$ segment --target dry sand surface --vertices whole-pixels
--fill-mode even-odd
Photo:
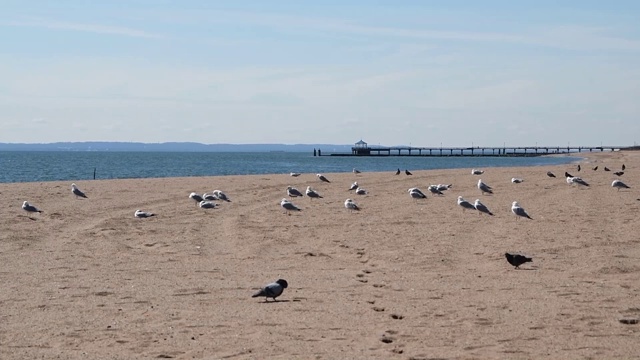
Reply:
[[[442,359],[637,358],[640,354],[640,324],[623,324],[619,320],[640,318],[640,242],[638,218],[640,206],[640,152],[589,153],[578,174],[575,164],[549,167],[487,168],[482,176],[470,175],[470,169],[414,171],[412,176],[389,173],[325,174],[332,183],[319,182],[313,173],[294,178],[284,174],[271,175],[93,181],[75,181],[90,199],[75,199],[67,182],[0,184],[0,359],[121,359],[150,358],[263,359]],[[292,199],[303,211],[285,216],[279,204],[289,184],[304,192],[310,184],[324,199]],[[191,191],[202,193],[216,189],[224,190],[233,201],[205,211],[187,197]],[[260,287],[279,278],[287,279],[289,286],[276,303],[250,297]],[[454,184],[444,195],[415,202],[406,189],[440,183]],[[491,217],[463,210],[455,203],[458,194],[473,202],[478,197],[496,214]],[[628,167],[621,179],[633,188],[619,192],[609,186],[616,176],[601,169],[605,166],[618,171],[623,163]],[[504,260],[506,251],[532,255],[533,261],[516,270]],[[592,185],[586,189],[566,184],[563,171],[581,176]],[[534,219],[516,219],[509,207],[517,200]],[[19,208],[25,199],[45,211],[30,218]],[[496,194],[481,196],[476,184],[479,178],[494,188]],[[357,180],[370,194],[361,196],[348,192],[349,185]],[[350,214],[342,203],[352,197],[363,209]],[[155,218],[134,219],[135,209],[155,212]],[[511,177],[523,177],[523,184],[511,184]],[[559,177],[546,177],[549,169]]]

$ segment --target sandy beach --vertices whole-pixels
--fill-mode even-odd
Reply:
[[[514,168],[485,168],[482,176],[471,175],[471,169],[414,171],[412,176],[391,173],[324,174],[332,183],[320,182],[313,173],[292,177],[287,174],[182,178],[75,181],[89,199],[76,199],[68,182],[0,184],[0,359],[150,359],[154,358],[199,359],[561,359],[610,359],[637,358],[640,353],[640,324],[623,324],[620,319],[640,319],[640,152],[586,153],[579,173],[575,165]],[[303,192],[309,185],[321,194],[323,199],[292,198],[302,211],[286,216],[279,204],[289,184]],[[192,192],[202,193],[221,189],[232,199],[211,210],[200,209],[188,196]],[[250,296],[260,288],[282,277],[290,284],[276,302]],[[442,195],[414,201],[406,189],[443,183],[454,185]],[[471,202],[479,198],[496,216],[463,210],[455,203],[459,194]],[[520,252],[534,259],[517,270],[506,262],[504,252]],[[632,189],[617,191],[610,184],[623,163],[628,167],[621,178]],[[512,201],[518,201],[534,220],[517,219],[510,211]],[[583,177],[590,187],[569,186],[563,172]],[[481,195],[476,185],[479,178],[494,188],[494,195]],[[27,215],[20,207],[25,200],[45,212]],[[350,214],[342,203],[351,197],[363,210]],[[370,193],[361,196],[347,190],[355,180]],[[147,219],[133,218],[136,208],[158,215]],[[511,177],[524,178],[524,183],[512,184]],[[550,169],[557,177],[546,176]]]

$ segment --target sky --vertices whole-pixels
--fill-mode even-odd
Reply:
[[[462,0],[441,1],[419,0],[266,1],[260,0],[121,0],[99,1],[75,0],[44,1],[0,0],[0,143],[45,143],[63,141],[183,142],[217,143],[352,144],[361,139],[372,145],[451,146],[634,145],[640,140],[640,1]]]

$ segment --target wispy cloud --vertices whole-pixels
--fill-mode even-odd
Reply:
[[[69,22],[56,21],[41,19],[29,19],[31,20],[11,21],[0,23],[0,25],[12,27],[26,27],[73,31],[93,33],[107,35],[113,35],[138,38],[157,39],[162,39],[167,37],[163,35],[156,33],[149,32],[128,27],[93,24]]]
[[[343,37],[375,37],[379,40],[385,38],[390,40],[419,41],[423,40],[465,42],[498,43],[515,45],[538,46],[558,49],[575,50],[605,50],[636,51],[640,50],[640,40],[616,34],[615,26],[600,27],[562,23],[524,26],[518,30],[502,31],[487,31],[457,30],[456,27],[470,28],[468,24],[457,24],[453,18],[449,29],[435,29],[429,28],[426,21],[423,25],[409,28],[393,23],[381,24],[368,24],[348,19],[329,17],[246,11],[240,10],[210,10],[196,13],[188,10],[168,14],[153,13],[154,17],[168,23],[191,23],[197,20],[198,24],[232,24],[236,26],[249,25],[269,28],[284,33],[289,33],[297,35],[313,33]]]

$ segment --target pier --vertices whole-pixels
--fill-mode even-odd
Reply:
[[[408,146],[386,147],[378,146],[370,147],[364,141],[360,140],[351,149],[351,153],[322,153],[318,148],[317,156],[412,156],[435,157],[480,157],[485,156],[524,157],[528,157],[557,154],[562,154],[590,152],[618,151],[633,147],[623,146],[513,146],[491,147],[414,147]],[[314,148],[314,156],[316,156],[316,150]]]

